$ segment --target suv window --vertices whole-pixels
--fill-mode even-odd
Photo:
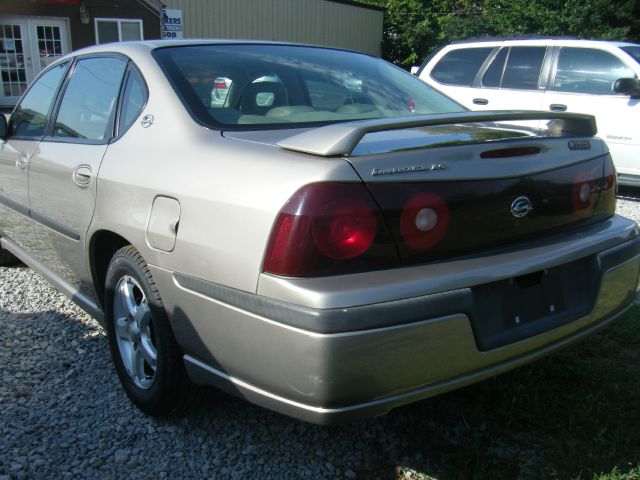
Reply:
[[[632,47],[622,47],[622,50],[629,54],[636,62],[640,63],[640,46],[634,46]]]
[[[511,47],[509,52],[500,87],[511,89],[537,89],[541,69],[544,59],[546,51],[546,47]]]
[[[499,87],[501,82],[504,70],[504,66],[507,56],[509,52],[509,48],[502,48],[494,59],[489,67],[486,72],[482,80],[482,85],[485,87]]]
[[[103,58],[86,58],[79,61],[64,93],[54,127],[53,136],[98,141],[102,141],[112,136],[114,114],[121,83],[126,67],[126,61],[120,58],[112,57]]]
[[[589,48],[583,48],[565,47],[560,50],[555,78],[551,89],[557,91],[591,94],[614,94],[613,85],[617,79],[635,77],[635,73],[620,60],[608,52]]]
[[[64,63],[51,69],[46,72],[34,83],[16,109],[11,117],[9,125],[9,136],[38,137],[43,136],[47,118],[50,112],[57,91],[65,75],[69,63]]]
[[[145,83],[141,75],[136,68],[131,68],[125,87],[122,102],[117,135],[120,136],[126,132],[140,114],[147,100],[147,91]]]
[[[432,78],[443,84],[452,85],[470,86],[473,82],[478,71],[488,56],[493,51],[493,47],[482,47],[480,48],[468,48],[456,49],[449,52],[436,64],[431,73]]]

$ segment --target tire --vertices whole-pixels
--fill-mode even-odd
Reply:
[[[0,247],[0,266],[5,266],[14,265],[20,262],[19,261],[13,254],[12,254],[8,251]]]
[[[154,416],[164,416],[184,410],[193,398],[195,386],[188,379],[182,360],[182,353],[174,338],[163,304],[152,276],[142,256],[130,245],[117,251],[111,259],[106,275],[105,304],[107,333],[112,357],[120,382],[131,401],[146,414]]]

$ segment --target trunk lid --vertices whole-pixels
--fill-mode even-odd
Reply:
[[[341,157],[352,164],[381,210],[403,264],[412,264],[455,256],[474,255],[486,250],[577,228],[612,215],[615,209],[615,173],[606,145],[594,136],[596,132],[593,117],[542,112],[467,112],[415,119],[354,122],[311,130],[278,142],[281,147],[327,157],[345,151]]]

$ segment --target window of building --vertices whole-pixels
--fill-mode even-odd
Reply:
[[[95,18],[96,43],[99,44],[122,41],[128,41],[143,40],[143,24],[142,20],[136,19],[123,19],[101,18]]]

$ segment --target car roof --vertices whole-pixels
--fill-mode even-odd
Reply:
[[[184,39],[182,40],[153,40],[137,41],[115,42],[91,46],[80,49],[70,53],[67,57],[71,57],[95,53],[111,53],[115,52],[127,55],[134,53],[146,53],[159,48],[179,46],[202,45],[236,45],[240,44],[251,45],[268,45],[297,46],[349,51],[347,50],[316,45],[292,42],[275,41],[240,39]],[[363,53],[361,52],[352,52],[355,53]]]
[[[568,36],[551,36],[521,35],[523,36],[499,37],[494,37],[486,36],[469,38],[452,42],[448,46],[468,45],[476,43],[481,44],[491,44],[498,45],[504,43],[516,42],[524,45],[529,43],[539,45],[548,45],[553,43],[567,45],[600,46],[605,45],[617,47],[632,46],[640,46],[640,44],[629,42],[600,40],[580,39]]]

